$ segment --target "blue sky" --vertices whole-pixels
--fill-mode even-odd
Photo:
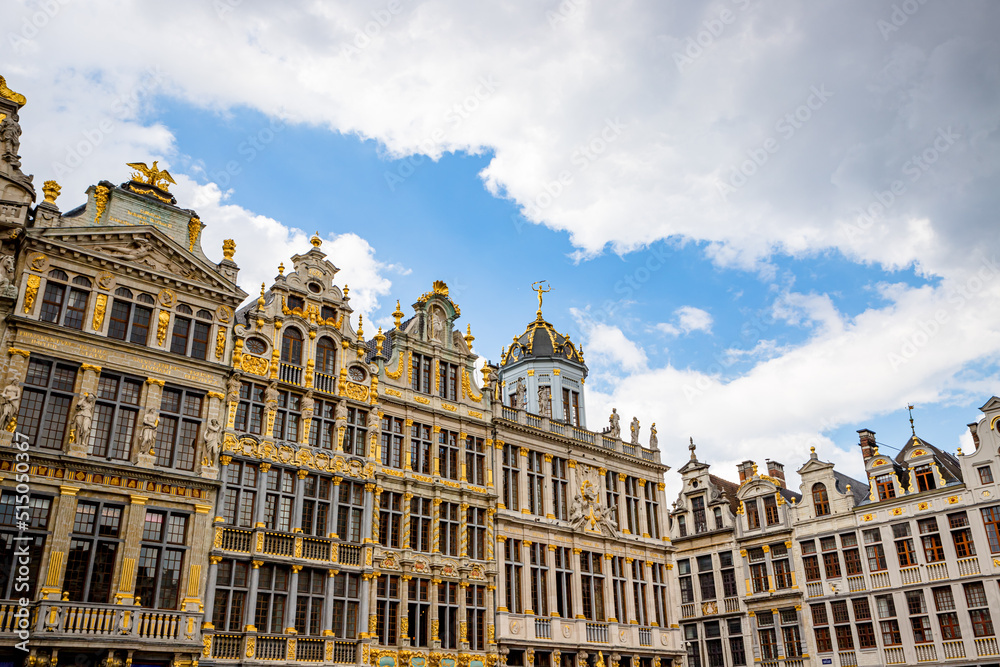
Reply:
[[[806,460],[810,445],[849,474],[860,474],[855,430],[870,426],[891,447],[909,434],[905,404],[915,402],[918,434],[946,449],[972,446],[964,427],[995,392],[1000,343],[1000,271],[991,255],[998,201],[1000,80],[997,6],[976,1],[943,9],[923,4],[896,27],[892,2],[828,2],[781,6],[733,0],[697,6],[649,1],[612,8],[585,0],[475,7],[449,0],[410,1],[386,18],[384,2],[285,3],[280,9],[235,1],[219,5],[182,1],[169,18],[137,2],[100,2],[92,11],[62,4],[31,37],[10,38],[0,49],[0,74],[30,101],[22,113],[22,158],[37,180],[59,179],[64,210],[82,202],[84,188],[102,179],[125,180],[127,161],[159,159],[176,176],[179,203],[202,214],[208,256],[220,256],[221,239],[235,237],[243,287],[252,294],[318,229],[367,323],[389,325],[397,297],[406,306],[438,279],[447,281],[482,354],[492,360],[535,314],[534,280],[550,281],[544,314],[587,351],[589,427],[599,429],[610,407],[657,425],[668,464],[681,466],[693,435],[701,456],[730,478],[739,459],[775,457],[793,469]],[[101,17],[111,11],[124,30],[104,34]],[[11,10],[31,21],[38,7],[21,0]],[[705,32],[725,10],[731,13],[721,32]]]

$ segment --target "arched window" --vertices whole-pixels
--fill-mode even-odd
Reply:
[[[723,517],[722,509],[719,507],[714,508],[714,513],[715,529],[718,530],[724,528]]]
[[[812,488],[812,495],[816,517],[828,515],[831,513],[827,491],[825,485],[821,483],[817,483]]]
[[[336,348],[332,340],[328,337],[323,337],[317,342],[316,361],[316,371],[322,373],[329,375],[335,375]]]
[[[88,278],[80,276],[73,279],[72,284],[86,288],[70,287],[67,273],[59,269],[54,269],[49,272],[45,291],[43,295],[39,318],[43,321],[62,325],[68,328],[82,330],[91,284]]]
[[[302,348],[303,338],[301,333],[298,329],[290,328],[285,331],[282,340],[281,357],[281,361],[287,363],[297,365],[301,365]]]

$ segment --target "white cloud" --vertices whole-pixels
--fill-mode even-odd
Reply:
[[[662,333],[675,336],[696,331],[711,333],[712,329],[713,319],[710,313],[702,309],[692,306],[683,306],[675,310],[677,324],[665,323],[659,323],[654,327]]]

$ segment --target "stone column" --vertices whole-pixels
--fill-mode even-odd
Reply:
[[[463,482],[467,480],[467,466],[465,452],[467,445],[466,441],[469,435],[466,432],[463,431],[459,433],[458,440],[460,476],[458,480]]]
[[[293,507],[290,525],[294,533],[302,533],[301,521],[304,495],[304,481],[310,472],[305,469],[296,470],[297,480],[293,502]]]
[[[251,568],[247,602],[247,608],[250,612],[250,617],[246,619],[248,621],[244,629],[247,632],[257,632],[258,630],[253,623],[255,620],[254,616],[256,607],[256,598],[258,593],[259,581],[259,568],[263,565],[263,561],[259,560],[252,560],[252,570]]]
[[[362,631],[359,637],[364,638],[370,636],[374,631],[375,623],[371,619],[376,618],[373,613],[370,618],[370,610],[374,608],[373,598],[376,594],[375,581],[376,575],[372,572],[363,572],[362,579],[360,597],[359,619]],[[367,633],[364,626],[367,621]]]
[[[460,504],[460,511],[459,515],[460,529],[459,541],[460,557],[464,558],[468,557],[468,525],[467,516],[469,508],[469,504],[464,502]]]
[[[459,581],[459,598],[458,619],[459,641],[459,650],[465,651],[469,650],[467,612],[467,589],[470,583],[466,580]]]
[[[547,453],[544,456],[544,487],[546,491],[543,495],[543,515],[547,518],[555,518],[554,511],[554,500],[552,466],[552,455]]]
[[[646,617],[648,627],[656,624],[655,602],[652,587],[652,562],[648,561],[644,561],[645,573],[644,571],[645,581]]]
[[[77,494],[81,488],[74,486],[60,485],[60,495],[56,503],[51,538],[48,542],[48,561],[44,587],[40,591],[42,599],[53,600],[60,600],[64,576],[64,570],[70,543],[70,536],[74,523],[77,504]]]
[[[267,487],[266,478],[271,466],[270,462],[263,462],[259,464],[259,476],[257,490],[257,503],[255,507],[254,528],[265,528],[266,491]]]
[[[412,577],[408,574],[404,574],[400,576],[400,599],[399,612],[400,616],[398,625],[400,634],[399,640],[399,644],[403,646],[410,646],[410,634],[408,609],[409,603],[409,582]]]
[[[573,598],[578,609],[582,612],[582,580],[580,574],[582,570],[580,556],[583,551],[579,548],[572,548],[572,563],[574,574],[572,578]],[[576,615],[576,618],[581,619],[586,617],[581,613]]]
[[[666,501],[665,490],[665,483],[661,481],[657,485],[657,499],[659,507],[659,529],[662,541],[669,541],[669,525],[667,521],[667,510],[668,506]]]
[[[221,561],[223,557],[219,555],[212,555],[208,557],[210,561],[205,594],[205,612],[202,625],[202,630],[215,630],[212,620],[214,616],[214,598],[217,585],[218,565]],[[229,628],[222,628],[223,632]]]
[[[522,590],[528,593],[528,597],[522,597],[524,614],[535,615],[539,612],[533,606],[533,600],[530,599],[531,589],[531,553],[534,542],[530,540],[524,540],[522,543],[522,560],[523,564],[522,569],[522,582],[527,578],[527,585],[522,584]]]
[[[411,502],[414,494],[406,491],[403,495],[402,535],[401,546],[402,549],[410,549],[410,544]]]
[[[113,580],[118,582],[118,590],[115,596],[115,603],[131,604],[135,595],[136,565],[140,550],[140,544],[144,526],[146,513],[145,506],[148,498],[144,496],[132,495],[130,500],[131,504],[128,509],[121,557],[116,567],[116,575]],[[145,600],[146,604],[152,605],[155,601]],[[141,599],[135,602],[142,603]]]
[[[559,617],[558,610],[555,570],[555,551],[558,547],[553,544],[549,544],[545,553],[547,573],[546,582],[546,595],[550,617]]]
[[[371,521],[371,533],[372,535],[371,542],[376,544],[380,543],[380,522],[381,500],[381,496],[384,490],[382,486],[375,486],[373,493],[373,509]]]
[[[296,634],[295,621],[296,597],[298,593],[298,584],[299,574],[302,568],[302,565],[292,565],[289,585],[288,603],[286,605],[283,624],[285,634]]]
[[[625,485],[627,476],[623,473],[618,473],[618,492],[616,515],[618,519],[618,529],[624,534],[631,534],[628,528],[628,520],[625,514],[624,509],[626,505],[625,497],[626,493]]]
[[[326,596],[324,602],[324,615],[326,628],[323,631],[323,636],[335,636],[335,631],[330,628],[333,618],[334,601],[335,579],[340,570],[332,568],[328,570],[328,579],[326,583]]]
[[[494,557],[494,536],[495,528],[494,523],[496,510],[493,506],[486,509],[486,533],[485,538],[486,560],[489,561],[493,561]]]
[[[439,449],[441,434],[441,427],[435,423],[432,427],[432,441],[430,451],[430,455],[432,459],[432,465],[433,475],[436,477],[441,475],[440,466]]]
[[[486,585],[486,621],[487,625],[486,630],[487,650],[491,650],[491,645],[495,645],[495,633],[494,616],[490,611],[495,609],[496,585],[492,583]]]
[[[411,439],[412,435],[413,420],[411,418],[407,418],[404,423],[405,423],[406,434],[403,440],[403,450],[402,452],[404,471],[412,471],[411,457],[412,443]]]
[[[430,603],[429,614],[430,644],[432,648],[441,649],[441,642],[439,632],[440,621],[438,615],[438,607],[437,603],[439,594],[438,588],[441,583],[441,579],[435,577],[431,579],[431,586],[428,594]]]
[[[440,553],[440,506],[442,502],[442,498],[436,497],[432,500],[433,511],[432,514],[431,539],[431,553]]]

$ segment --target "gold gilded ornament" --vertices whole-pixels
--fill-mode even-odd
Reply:
[[[48,180],[43,183],[43,191],[46,204],[47,203],[54,204],[60,193],[61,187],[55,180]]]
[[[166,339],[167,329],[169,323],[170,315],[169,311],[161,310],[158,317],[157,341],[160,346],[164,345]]]
[[[153,161],[152,166],[147,166],[145,162],[126,163],[126,165],[138,170],[131,175],[132,180],[154,186],[167,192],[170,184],[177,184],[167,170],[162,170],[157,167],[158,161]]]
[[[98,221],[106,210],[109,199],[109,190],[106,186],[100,185],[96,187],[94,196],[96,207],[94,222]]]
[[[107,294],[98,294],[96,299],[93,320],[93,331],[100,331],[103,325],[107,303]]]
[[[40,284],[40,277],[36,275],[29,275],[26,284],[26,288],[24,304],[24,313],[30,313],[34,304]]]
[[[26,105],[26,98],[21,94],[17,93],[8,87],[3,76],[0,76],[0,97],[11,101],[20,106]]]

